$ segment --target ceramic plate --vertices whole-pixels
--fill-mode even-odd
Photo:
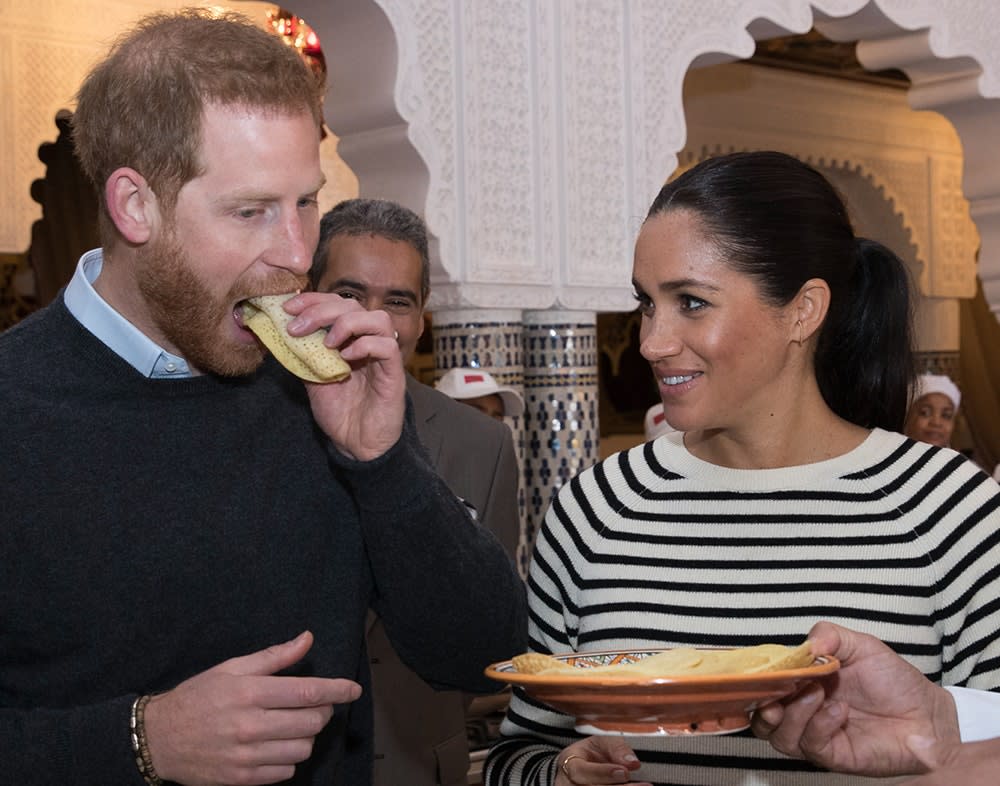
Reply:
[[[748,728],[751,714],[756,708],[794,693],[806,682],[835,672],[840,664],[834,657],[820,656],[809,666],[797,669],[749,674],[729,674],[652,677],[645,675],[604,675],[597,679],[586,677],[582,672],[588,668],[636,661],[665,650],[643,649],[562,654],[552,657],[581,670],[581,674],[526,674],[517,672],[509,660],[492,664],[484,671],[488,677],[519,687],[532,697],[576,719],[575,729],[582,734],[682,735],[725,734]]]

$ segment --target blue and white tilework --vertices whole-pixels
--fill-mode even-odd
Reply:
[[[522,311],[516,310],[463,309],[435,311],[432,315],[432,324],[435,370],[435,378],[439,378],[447,369],[458,367],[480,368],[494,376],[498,383],[524,393],[522,342]],[[511,428],[519,465],[521,481],[518,488],[521,535],[517,555],[517,567],[525,575],[530,554],[525,543],[526,501],[526,487],[524,480],[525,452],[524,417],[505,417],[505,421]]]
[[[525,469],[524,480],[527,502],[524,541],[525,569],[530,556],[536,533],[554,496],[569,479],[598,460],[599,444],[596,314],[592,312],[536,311],[524,313],[523,342],[524,354],[525,422]]]

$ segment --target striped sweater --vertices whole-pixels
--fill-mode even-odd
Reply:
[[[684,448],[681,434],[671,434],[614,456],[584,472],[559,491],[536,542],[530,574],[529,646],[543,653],[657,646],[745,646],[766,642],[799,644],[816,621],[825,619],[878,636],[935,682],[993,690],[1000,686],[1000,487],[958,453],[915,442],[897,434],[876,429],[858,448],[842,456],[810,465],[766,470],[729,470],[697,459]],[[733,735],[678,738],[636,737],[630,740],[643,766],[631,779],[680,786],[842,786],[872,782],[862,778],[827,773],[781,755],[747,732]],[[516,691],[487,765],[487,786],[547,786],[554,783],[558,752],[577,739],[572,720]]]

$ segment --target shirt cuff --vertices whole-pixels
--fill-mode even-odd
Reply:
[[[952,686],[944,688],[954,697],[959,724],[961,739],[963,743],[983,740],[1000,737],[1000,693]]]

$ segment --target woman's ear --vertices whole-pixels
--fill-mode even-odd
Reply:
[[[793,302],[793,314],[796,320],[792,330],[791,340],[801,344],[819,331],[828,313],[830,302],[830,287],[824,279],[814,278],[805,282],[800,289]]]
[[[156,197],[145,178],[135,170],[127,167],[122,167],[115,170],[106,181],[105,188],[106,203],[111,220],[125,240],[132,244],[141,245],[149,240],[158,218],[158,207]]]

